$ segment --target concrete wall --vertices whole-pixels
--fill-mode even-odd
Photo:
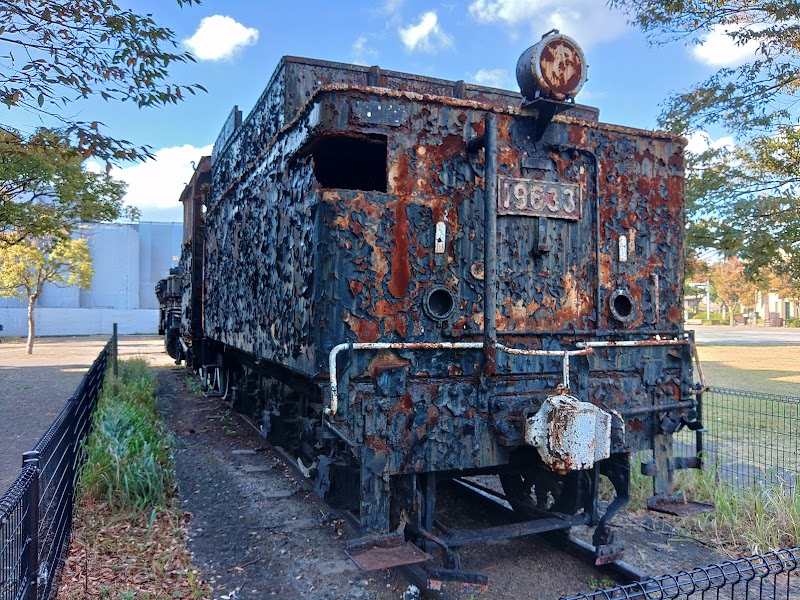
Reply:
[[[36,336],[111,334],[114,322],[118,323],[119,334],[157,334],[158,310],[123,310],[95,308],[91,309],[75,308],[42,308],[35,309]],[[0,308],[0,323],[4,328],[0,336],[27,336],[27,308]]]
[[[153,290],[157,281],[167,276],[170,268],[176,265],[181,251],[182,223],[143,222],[130,224],[86,224],[79,227],[78,234],[88,240],[95,272],[90,289],[84,291],[74,287],[61,288],[51,285],[45,286],[36,308],[37,335],[81,335],[110,333],[113,322],[117,322],[121,333],[157,333],[158,303]],[[0,323],[5,328],[0,335],[27,335],[27,302],[0,297]]]

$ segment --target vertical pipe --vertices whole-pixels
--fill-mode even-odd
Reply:
[[[113,337],[112,335],[113,343],[113,371],[114,377],[116,382],[118,374],[118,325],[115,321],[113,324]]]
[[[424,479],[425,490],[424,494],[425,502],[424,523],[423,524],[424,529],[429,532],[433,532],[434,519],[435,513],[436,487],[436,474],[432,472],[429,472],[423,475]]]
[[[35,467],[35,473],[27,492],[27,503],[28,509],[25,521],[26,532],[25,536],[27,545],[25,556],[26,576],[30,584],[31,598],[36,599],[38,595],[39,549],[39,511],[40,489],[40,455],[38,451],[23,452],[23,467],[30,466]]]
[[[594,199],[595,209],[595,257],[596,281],[595,300],[596,328],[600,329],[601,301],[601,276],[602,272],[601,265],[601,252],[600,248],[601,242],[600,207],[600,166],[599,159],[596,153],[590,150],[583,151],[594,160],[595,181]]]
[[[700,428],[695,431],[696,439],[696,453],[700,458],[700,467],[702,470],[704,461],[703,452],[703,427]],[[702,423],[703,411],[702,412],[703,398],[704,393],[699,393],[697,396],[697,418],[698,422]]]
[[[490,376],[494,374],[496,369],[496,299],[497,289],[496,284],[497,276],[496,272],[497,252],[497,213],[496,209],[497,195],[497,115],[490,112],[485,115],[485,170],[484,193],[484,328],[484,374]]]

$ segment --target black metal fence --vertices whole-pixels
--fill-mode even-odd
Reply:
[[[117,339],[115,326],[115,333],[84,376],[75,393],[68,400],[65,407],[32,451],[24,453],[22,471],[10,488],[0,499],[0,600],[26,600],[49,599],[55,597],[70,538],[76,478],[84,459],[81,443],[87,434],[109,359],[116,363]]]
[[[781,485],[790,493],[795,487],[800,475],[800,397],[794,397],[711,387],[703,396],[703,410],[702,421],[707,431],[702,436],[702,450],[708,464],[714,467],[719,478],[740,487],[761,484]]]
[[[776,551],[721,563],[626,585],[561,599],[570,600],[628,599],[633,600],[696,599],[719,598],[763,600],[794,599],[800,598],[800,546],[790,549]]]

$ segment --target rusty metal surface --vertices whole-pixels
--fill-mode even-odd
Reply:
[[[714,511],[716,507],[712,504],[683,500],[672,500],[664,498],[660,498],[653,501],[648,501],[647,506],[648,510],[683,517],[696,515]]]
[[[427,586],[428,590],[439,591],[443,590],[447,584],[456,584],[459,589],[464,593],[475,594],[482,594],[488,592],[488,577],[480,573],[471,573],[460,570],[446,569],[436,569],[430,568],[428,572]]]
[[[341,439],[350,441],[360,465],[362,520],[366,528],[386,529],[391,475],[505,466],[524,441],[524,420],[563,384],[580,400],[625,415],[625,434],[611,440],[611,454],[649,448],[666,412],[678,419],[693,403],[689,344],[663,341],[682,337],[684,139],[601,123],[593,109],[573,105],[543,126],[538,111],[521,108],[520,94],[370,68],[285,57],[248,118],[237,125],[235,111],[215,150],[207,205],[202,299],[204,335],[220,348],[234,348],[289,387],[302,379],[316,408],[300,415],[314,424],[335,381],[341,391],[333,425]],[[494,213],[501,199],[525,201],[525,209]],[[268,411],[253,401],[252,416],[269,433]],[[505,196],[484,192],[495,177],[510,183]],[[342,344],[376,344],[375,350],[349,352]],[[566,352],[597,342],[571,361],[565,369]],[[297,421],[273,407],[270,417]],[[197,257],[181,259],[196,274]],[[538,190],[555,190],[553,198],[538,197]],[[538,352],[502,352],[502,348],[522,348]],[[334,347],[343,350],[329,362]]]
[[[517,80],[524,95],[528,101],[541,96],[562,100],[574,98],[580,90],[587,78],[587,66],[585,57],[581,49],[574,40],[553,30],[544,35],[540,41],[525,51],[518,61],[516,69]]]
[[[454,531],[443,538],[449,547],[458,547],[473,543],[485,543],[535,534],[568,529],[574,526],[583,525],[587,523],[587,515],[582,514],[572,517],[563,517],[545,518],[496,526],[482,529],[460,532]]]
[[[202,357],[197,350],[201,347],[203,311],[203,270],[205,247],[205,218],[203,212],[203,206],[207,201],[211,186],[211,175],[212,165],[210,157],[206,156],[201,158],[190,181],[186,186],[180,197],[184,214],[183,241],[178,269],[183,285],[182,291],[180,335],[187,347],[195,349],[194,355],[188,358],[191,365],[195,368],[202,366]]]
[[[363,571],[370,571],[405,565],[425,562],[430,560],[431,556],[410,542],[406,542],[400,545],[387,547],[375,546],[366,549],[347,550],[348,555],[358,566]]]

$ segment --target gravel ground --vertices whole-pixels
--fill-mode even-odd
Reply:
[[[107,336],[66,337],[40,338],[35,342],[33,355],[27,355],[25,340],[18,338],[3,338],[0,344],[0,457],[0,495],[11,486],[21,467],[22,453],[31,449],[39,440],[62,410],[67,400],[76,389],[82,378],[108,340]],[[120,336],[120,356],[142,356],[155,366],[172,364],[172,360],[163,352],[163,339],[158,336]]]
[[[189,526],[191,551],[195,562],[214,591],[214,598],[257,599],[265,598],[322,600],[399,599],[402,595],[401,585],[389,571],[361,573],[345,552],[340,523],[323,512],[299,487],[289,471],[263,443],[262,438],[227,409],[227,405],[218,398],[208,398],[187,390],[187,374],[183,369],[173,368],[159,372],[159,403],[168,425],[177,437],[176,467],[180,488],[181,507],[193,515]]]

